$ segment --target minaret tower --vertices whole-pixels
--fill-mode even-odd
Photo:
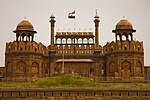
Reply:
[[[57,21],[53,20],[56,18],[53,16],[53,13],[50,18],[51,28],[51,45],[54,45],[54,30],[55,22]]]
[[[97,8],[96,10],[96,14],[94,18],[95,18],[94,23],[95,21],[95,48],[98,49],[99,47],[99,21],[100,23],[99,16],[97,14]]]

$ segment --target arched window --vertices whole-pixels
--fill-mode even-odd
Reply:
[[[122,40],[126,40],[126,36],[124,35],[122,35]]]
[[[66,44],[66,39],[64,37],[62,40],[62,44]]]
[[[116,39],[117,37],[116,41],[117,39],[119,42],[120,38],[119,34],[121,33],[117,34]]]
[[[61,39],[59,37],[56,41],[57,44],[61,44]]]
[[[79,45],[80,44],[82,44],[82,39],[80,37],[78,40]]]
[[[71,39],[69,37],[67,40],[67,44],[71,44]]]
[[[87,44],[87,38],[84,38],[83,40],[83,44]]]
[[[91,37],[89,40],[90,45],[91,44],[93,44],[93,39]]]

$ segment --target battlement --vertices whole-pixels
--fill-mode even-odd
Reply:
[[[79,38],[84,37],[92,37],[90,38],[94,37],[93,32],[56,32],[55,38],[56,37],[67,37],[65,36],[70,37],[75,37],[73,36],[77,37],[81,37]]]
[[[30,52],[34,52],[46,54],[46,48],[42,43],[38,43],[33,41],[24,41],[16,42],[18,41],[14,41],[12,42],[6,43],[6,53],[13,52],[24,52],[22,51]]]
[[[80,46],[78,45],[73,46],[75,45],[69,45],[71,46],[65,45],[63,48],[63,45],[59,45],[61,46],[57,46],[56,53],[58,54],[62,54],[64,51],[64,54],[93,54],[94,52],[94,45],[91,46],[87,45],[81,45]]]
[[[103,48],[103,52],[106,53],[112,52],[127,51],[131,51],[144,52],[143,46],[143,42],[136,41],[132,40],[132,41],[125,40],[123,41],[118,41],[116,42],[112,41],[111,43],[107,42],[107,43]]]

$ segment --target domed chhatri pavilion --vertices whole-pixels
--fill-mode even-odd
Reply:
[[[109,79],[113,79],[113,81],[117,81],[127,79],[123,81],[130,81],[130,79],[139,80],[143,79],[144,75],[144,55],[143,42],[133,40],[133,32],[136,32],[131,23],[125,19],[120,20],[116,25],[116,29],[112,31],[115,35],[115,41],[109,42],[103,46],[99,45],[99,17],[97,14],[94,18],[95,28],[95,32],[81,32],[71,31],[55,32],[55,18],[53,15],[50,17],[51,33],[50,45],[47,47],[42,44],[43,43],[38,43],[34,40],[34,36],[36,32],[33,26],[30,22],[25,19],[17,25],[17,29],[13,31],[16,35],[16,39],[12,42],[6,43],[5,63],[5,67],[4,80],[7,81],[31,81],[35,78],[51,76],[62,74],[70,74],[78,76],[88,77],[93,78],[100,81],[112,81]]]

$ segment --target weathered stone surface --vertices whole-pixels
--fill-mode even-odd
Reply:
[[[78,92],[75,92],[71,91],[70,94],[70,96],[74,96],[72,97],[77,96],[78,96]]]
[[[28,92],[29,97],[30,96],[32,96],[36,97],[36,92]]]
[[[117,90],[119,91],[115,90],[111,91],[112,90],[99,90],[95,91],[95,89],[89,89],[91,90],[84,89],[86,90],[76,89],[57,89],[53,89],[49,91],[48,89],[17,89],[1,89],[0,92],[0,99],[7,100],[26,100],[127,100],[125,99],[132,100],[149,100],[150,98],[150,90]]]
[[[52,92],[45,92],[45,96],[52,96]]]
[[[128,96],[129,95],[128,92],[121,92],[121,96]]]
[[[20,97],[27,97],[27,92],[20,92]]]
[[[37,92],[37,96],[44,96],[45,95],[44,92]]]
[[[20,93],[18,92],[12,92],[12,97],[20,97]]]
[[[12,93],[10,92],[3,92],[3,98],[12,98]]]

